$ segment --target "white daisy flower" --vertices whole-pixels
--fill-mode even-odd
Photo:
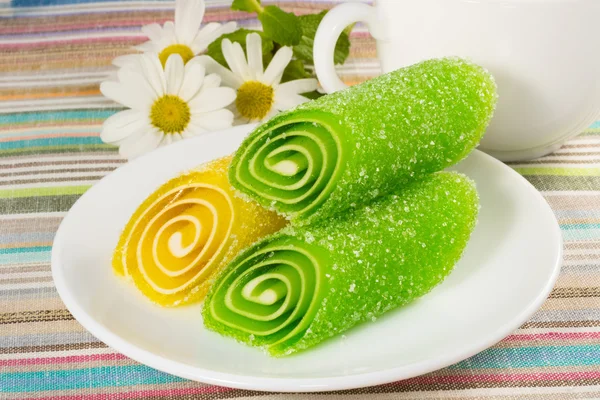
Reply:
[[[266,69],[263,69],[262,41],[260,35],[253,32],[246,37],[247,58],[240,44],[232,42],[226,39],[222,41],[222,51],[229,68],[224,67],[209,56],[199,56],[203,65],[205,65],[207,72],[220,74],[224,85],[237,90],[237,96],[235,102],[236,118],[245,123],[253,121],[261,121],[267,119],[281,111],[296,106],[309,100],[299,94],[311,92],[317,89],[318,83],[316,79],[302,79],[281,83],[282,76],[293,55],[291,47],[283,47],[279,49]]]
[[[148,25],[142,27],[142,32],[148,36],[149,40],[133,48],[143,52],[150,52],[157,53],[164,68],[168,58],[172,54],[180,54],[185,64],[196,55],[206,50],[210,44],[222,35],[233,32],[238,28],[236,22],[229,22],[223,25],[216,23],[209,23],[200,29],[205,12],[205,0],[176,0],[174,21],[166,21],[162,27],[156,23]],[[134,60],[140,54],[133,54],[116,57],[112,63],[117,66],[123,66]]]
[[[192,58],[185,66],[180,55],[174,54],[169,57],[164,70],[155,54],[144,54],[139,56],[138,67],[126,66],[118,70],[118,81],[105,81],[100,86],[101,92],[107,97],[123,105],[129,109],[113,115],[104,122],[100,138],[105,142],[120,145],[119,152],[123,157],[132,159],[157,147],[166,145],[181,139],[201,134],[205,132],[231,127],[233,120],[233,113],[225,108],[235,100],[236,94],[232,88],[220,87],[221,79],[217,74],[207,74],[198,57]]]

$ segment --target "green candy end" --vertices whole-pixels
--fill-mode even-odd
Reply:
[[[409,185],[399,192],[381,198],[364,207],[348,211],[320,224],[300,227],[290,227],[261,241],[242,253],[227,266],[217,279],[206,299],[203,311],[204,323],[210,329],[250,345],[265,348],[271,356],[286,356],[312,347],[361,323],[375,320],[379,316],[426,294],[445,279],[461,257],[476,223],[479,206],[478,196],[472,181],[458,173],[441,172]]]
[[[446,58],[427,61],[392,72],[347,89],[301,105],[294,109],[281,113],[252,132],[237,151],[229,170],[229,178],[235,188],[263,205],[284,215],[296,225],[303,225],[324,219],[371,201],[379,196],[394,192],[413,181],[446,168],[460,161],[478,145],[493,114],[497,99],[496,86],[492,76],[483,68],[459,58]]]

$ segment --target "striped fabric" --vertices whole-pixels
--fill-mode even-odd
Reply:
[[[156,399],[212,399],[261,397],[271,399],[415,399],[562,399],[600,398],[600,121],[552,155],[536,161],[513,166],[543,193],[560,221],[565,241],[565,264],[557,285],[545,305],[520,329],[499,344],[466,361],[428,375],[375,388],[328,394],[301,395],[265,394],[223,388],[186,381],[145,367],[108,348],[84,330],[72,317],[58,297],[50,275],[50,250],[55,230],[68,209],[84,191],[123,162],[114,148],[99,141],[100,123],[117,110],[116,105],[99,94],[98,83],[115,73],[109,61],[143,40],[140,25],[172,19],[173,1],[45,0],[0,0],[0,399],[24,398],[73,400]],[[341,70],[347,82],[358,82],[378,74],[374,42],[360,25],[352,34],[352,58]],[[256,21],[228,8],[229,0],[209,0],[209,21],[237,20],[241,26],[256,27]],[[334,2],[322,0],[285,0],[277,3],[299,14],[331,7]]]

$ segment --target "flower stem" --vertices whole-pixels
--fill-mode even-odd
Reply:
[[[261,14],[264,10],[264,8],[260,5],[259,1],[255,0],[247,0],[248,4],[257,14]]]

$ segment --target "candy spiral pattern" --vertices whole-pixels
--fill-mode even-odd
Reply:
[[[204,323],[208,328],[254,346],[263,347],[273,356],[284,356],[309,348],[362,322],[373,320],[383,313],[407,303],[427,293],[447,276],[460,258],[474,228],[478,211],[478,197],[472,181],[460,174],[441,172],[407,186],[400,192],[383,197],[367,206],[333,218],[328,223],[297,227],[289,227],[261,241],[239,255],[226,267],[209,292],[203,310]]]
[[[387,74],[340,92],[325,96],[278,115],[252,132],[235,154],[229,173],[230,181],[234,187],[267,207],[271,207],[290,218],[295,225],[303,225],[332,216],[367,203],[382,195],[396,191],[407,184],[459,162],[478,144],[492,116],[497,99],[495,82],[489,73],[479,66],[457,58],[447,58],[427,61]]]
[[[285,224],[281,218],[257,205],[234,196],[227,180],[226,171],[230,158],[215,161],[197,170],[181,176],[165,184],[150,196],[136,211],[125,228],[113,259],[113,267],[117,273],[131,277],[138,288],[153,301],[166,306],[174,306],[201,299],[207,291],[209,278],[240,250],[254,241],[281,228]]]
[[[323,276],[321,272],[323,259],[315,257],[314,252],[320,249],[306,249],[304,242],[286,236],[271,241],[255,249],[246,257],[239,260],[219,282],[210,305],[212,314],[230,329],[254,335],[257,342],[263,342],[273,346],[305,331],[310,323],[318,302],[318,295]],[[225,307],[215,307],[222,304]]]
[[[337,177],[336,171],[340,172],[344,153],[343,145],[335,130],[315,119],[304,118],[301,123],[292,121],[269,130],[265,130],[252,141],[239,156],[239,160],[235,165],[234,179],[243,188],[259,194],[267,202],[274,202],[278,211],[290,215],[309,213],[323,203],[327,195],[335,185]]]

